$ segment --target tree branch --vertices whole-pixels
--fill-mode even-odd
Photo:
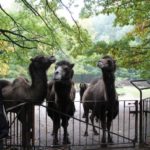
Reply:
[[[13,40],[13,43],[16,44],[18,42],[26,42],[27,41],[32,42],[36,42],[44,44],[49,46],[53,46],[53,45],[46,42],[45,42],[35,39],[31,38],[33,39],[28,39],[28,38],[24,36],[9,30],[1,29],[0,28],[0,32],[6,37],[9,39],[11,39],[10,42],[11,40],[12,42],[12,38],[8,36],[6,33],[7,33],[20,37],[24,38],[20,41],[21,40],[15,41]],[[21,44],[17,45],[18,46]],[[10,38],[8,38],[8,37],[9,37]],[[27,48],[27,47],[26,46],[26,48]],[[30,49],[31,49],[31,48],[30,47]],[[6,36],[6,35],[7,35],[7,36]]]
[[[54,39],[56,39],[54,41],[60,48],[60,46],[55,37],[55,34],[53,33],[54,29],[48,25],[48,24],[44,19],[37,11],[38,10],[36,10],[25,0],[21,0],[25,5],[27,8],[28,8],[37,16],[42,20],[51,33]]]
[[[37,47],[28,47],[21,45],[15,41],[10,37],[6,34],[5,35],[5,31],[3,34],[9,41],[18,46],[22,48],[32,49]]]
[[[48,0],[46,0],[46,4],[50,10],[56,18],[60,24],[64,26],[64,24],[56,14],[54,10],[50,7]]]
[[[72,19],[77,27],[78,31],[79,39],[83,44],[83,42],[80,37],[81,36],[80,29],[80,28],[77,22],[74,18],[71,11],[70,10],[62,1],[63,0],[59,0],[62,5],[69,13]]]

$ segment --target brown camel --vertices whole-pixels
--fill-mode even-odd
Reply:
[[[46,72],[50,66],[51,64],[55,62],[55,58],[53,56],[49,57],[40,56],[36,56],[36,57],[31,59],[31,63],[29,66],[29,72],[31,77],[32,83],[31,83],[26,79],[22,77],[19,77],[15,79],[12,83],[10,82],[5,82],[7,83],[6,86],[1,89],[1,94],[3,99],[7,101],[7,100],[11,100],[8,102],[4,102],[5,106],[6,109],[10,107],[14,106],[19,103],[18,102],[14,102],[13,100],[17,101],[22,102],[32,101],[35,105],[36,104],[40,105],[43,101],[47,94],[47,77]],[[3,80],[0,80],[0,85],[2,81],[3,83]]]
[[[85,91],[82,99],[84,110],[84,115],[86,119],[86,125],[85,136],[89,135],[88,134],[88,118],[89,110],[92,110],[92,113],[90,117],[91,121],[93,125],[93,131],[96,136],[98,134],[94,126],[94,118],[96,117],[101,121],[101,125],[103,130],[102,139],[102,143],[105,145],[104,143],[106,143],[106,126],[108,130],[108,142],[112,142],[112,139],[110,135],[110,129],[112,121],[117,115],[119,110],[119,105],[117,96],[115,88],[115,76],[114,74],[116,69],[116,65],[115,60],[113,60],[110,56],[106,56],[104,57],[98,61],[98,66],[102,71],[102,78],[98,78],[92,81],[88,87]]]
[[[57,145],[58,143],[58,131],[61,125],[63,126],[64,132],[63,144],[70,144],[70,142],[67,128],[68,128],[69,123],[69,119],[74,115],[75,109],[74,101],[75,97],[75,90],[74,83],[72,80],[74,72],[73,70],[74,64],[72,64],[69,62],[64,60],[56,63],[55,71],[53,80],[49,83],[48,87],[48,91],[47,100],[48,106],[47,110],[48,114],[51,118],[53,121],[53,145]],[[52,110],[54,109],[55,111]]]
[[[44,100],[45,97],[46,99],[47,91],[47,77],[46,72],[50,66],[51,64],[55,62],[55,58],[54,56],[48,57],[41,56],[37,56],[33,58],[32,57],[29,67],[29,71],[31,78],[32,82],[31,83],[27,80],[25,78],[21,77],[16,78],[12,83],[6,80],[0,80],[0,99],[3,100],[4,105],[6,109],[6,110],[11,107],[13,107],[21,103],[26,102],[32,102],[33,105],[40,105]],[[10,110],[11,112],[15,112],[16,113],[18,118],[22,123],[25,127],[26,126],[25,121],[25,116],[27,116],[31,119],[31,111],[28,111],[31,105],[31,103],[29,103],[27,104]],[[29,124],[30,127],[28,128],[31,128],[32,124],[31,125],[32,121],[30,121]],[[27,110],[24,109],[27,108]]]

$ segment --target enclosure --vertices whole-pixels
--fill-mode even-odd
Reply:
[[[3,140],[3,145],[4,149],[16,148],[21,149],[25,148],[26,149],[41,149],[58,148],[67,147],[67,149],[80,149],[78,148],[85,149],[95,149],[101,146],[101,134],[102,134],[100,122],[94,121],[97,123],[95,124],[96,128],[99,133],[96,137],[93,133],[91,123],[89,123],[89,136],[84,137],[85,125],[85,119],[82,117],[83,113],[83,109],[82,104],[79,99],[79,94],[77,91],[75,103],[76,111],[74,117],[71,118],[69,122],[69,128],[68,133],[70,137],[71,144],[67,145],[62,145],[62,136],[63,132],[61,128],[59,131],[59,145],[55,146],[52,145],[52,128],[53,124],[51,120],[47,115],[46,108],[46,101],[40,106],[32,106],[32,103],[26,107],[27,110],[32,109],[32,116],[33,120],[29,120],[29,118],[25,116],[26,120],[26,124],[22,125],[17,119],[16,114],[12,113],[8,113],[8,115],[10,126],[9,137]],[[117,148],[134,147],[137,145],[149,145],[150,141],[150,97],[142,99],[142,90],[150,89],[148,81],[144,80],[141,81],[135,80],[130,82],[139,89],[140,93],[140,100],[119,100],[119,113],[113,122],[111,129],[111,134],[113,138],[113,143],[107,143],[107,147],[112,148]],[[32,129],[27,134],[27,127],[29,121],[33,123]],[[142,87],[138,85],[140,82],[145,83]],[[24,107],[24,102],[21,107]],[[56,109],[52,111],[57,111]],[[67,115],[66,113],[62,115]],[[9,108],[12,109],[14,108]]]

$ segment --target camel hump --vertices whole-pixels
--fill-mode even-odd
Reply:
[[[13,84],[10,84],[2,89],[2,94],[3,96],[8,98],[13,96],[10,95],[14,95],[16,90],[17,89],[19,88],[21,91],[21,88],[25,89],[30,86],[29,85],[29,84],[28,80],[22,77],[19,77],[15,79],[12,83]],[[13,92],[14,94],[12,94]]]
[[[29,84],[29,83],[28,79],[21,77],[19,77],[15,79],[12,84],[12,87],[15,88],[19,86],[28,86]]]

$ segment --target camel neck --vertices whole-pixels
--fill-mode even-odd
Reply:
[[[107,97],[107,99],[111,101],[116,99],[115,83],[115,77],[113,72],[103,72],[103,79],[105,86]]]
[[[44,85],[47,84],[47,79],[46,72],[38,71],[33,71],[31,72],[30,72],[32,83],[32,87],[37,87],[37,85],[39,85],[43,86],[44,83]]]
[[[55,81],[55,90],[58,97],[59,99],[59,96],[62,100],[62,97],[65,97],[65,99],[70,97],[71,83],[71,81],[69,80],[64,82],[62,81]]]
[[[39,100],[40,101],[44,101],[42,100],[46,97],[47,91],[47,79],[46,72],[38,71],[30,71],[31,78],[32,82],[31,87],[32,94],[34,95],[34,98]]]

